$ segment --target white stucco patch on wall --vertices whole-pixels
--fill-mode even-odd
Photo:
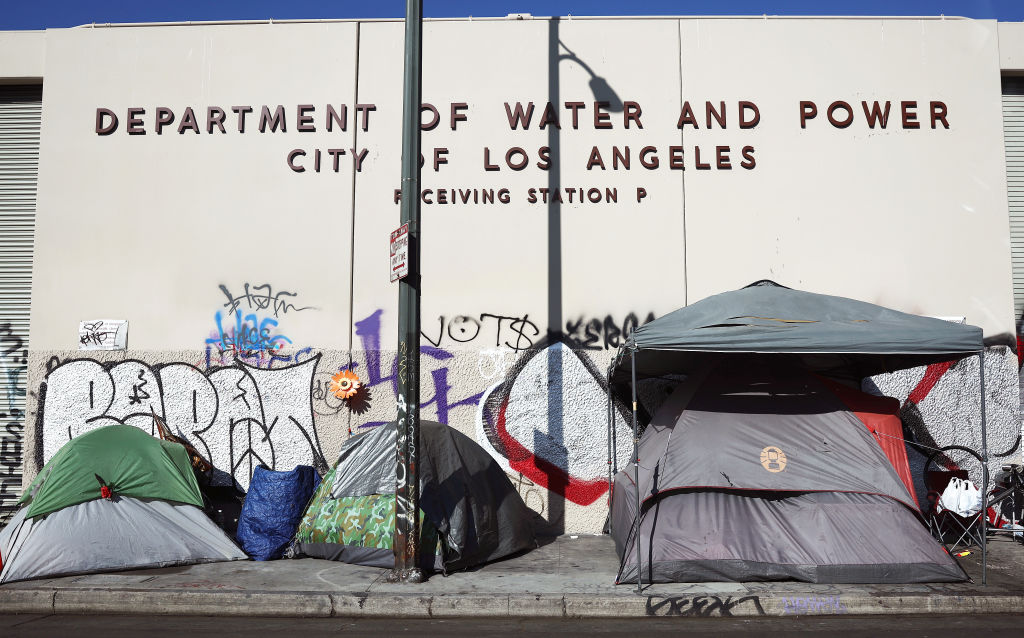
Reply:
[[[532,453],[566,470],[570,476],[590,480],[603,477],[607,471],[607,395],[605,390],[584,366],[577,355],[562,343],[556,343],[534,356],[512,382],[504,423],[507,433]],[[620,422],[618,436],[627,439],[630,434]],[[624,464],[628,459],[628,455],[620,454],[619,463]]]

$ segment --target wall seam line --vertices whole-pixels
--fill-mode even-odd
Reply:
[[[686,214],[686,174],[684,168],[680,173],[681,185],[681,191],[683,250],[683,262],[684,306],[688,305],[689,293],[688,268],[688,244]],[[684,84],[683,79],[682,42],[682,19],[677,21],[677,60],[679,67],[679,108],[681,114],[684,101]],[[680,143],[685,149],[683,128],[680,127]],[[699,29],[699,20],[697,24]]]
[[[349,284],[348,341],[348,351],[347,356],[349,369],[351,369],[353,361],[354,335],[354,316],[355,256],[356,244],[355,240],[356,230],[356,202],[357,174],[356,166],[353,161],[351,173],[351,207],[350,233]],[[361,41],[361,22],[357,22],[355,26],[355,61],[353,110],[359,102],[360,59]],[[355,122],[355,111],[353,111],[353,148],[358,150],[358,126]],[[352,411],[349,409],[347,416],[349,433],[352,429]]]

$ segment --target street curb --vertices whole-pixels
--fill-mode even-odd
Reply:
[[[64,614],[140,614],[202,616],[271,616],[328,617],[332,615],[331,596],[325,593],[273,592],[252,592],[209,590],[146,590],[67,589],[55,591],[51,613]],[[4,596],[0,595],[0,609],[6,609]]]
[[[49,614],[53,612],[53,602],[56,592],[55,590],[20,590],[16,589],[6,590],[0,589],[0,612],[7,613]]]
[[[0,613],[219,616],[441,618],[475,617],[624,618],[649,617],[744,617],[832,615],[935,615],[1020,613],[1024,606],[1024,592],[962,595],[937,593],[891,594],[857,594],[797,592],[785,595],[741,593],[668,596],[651,595],[523,594],[401,594],[195,590],[66,589],[0,589]]]

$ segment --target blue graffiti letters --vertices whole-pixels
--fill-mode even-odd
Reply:
[[[218,310],[215,314],[215,320],[217,327],[217,336],[206,339],[206,344],[215,345],[226,351],[244,352],[261,351],[272,351],[280,349],[285,344],[293,343],[287,336],[271,333],[279,325],[276,320],[268,317],[261,320],[254,314],[245,315],[244,321],[241,314],[235,314],[235,326],[226,330],[223,325],[223,317],[222,312]]]

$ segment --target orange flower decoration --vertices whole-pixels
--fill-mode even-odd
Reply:
[[[333,376],[329,389],[337,398],[344,399],[348,399],[355,395],[361,385],[358,376],[350,370],[343,370]]]

